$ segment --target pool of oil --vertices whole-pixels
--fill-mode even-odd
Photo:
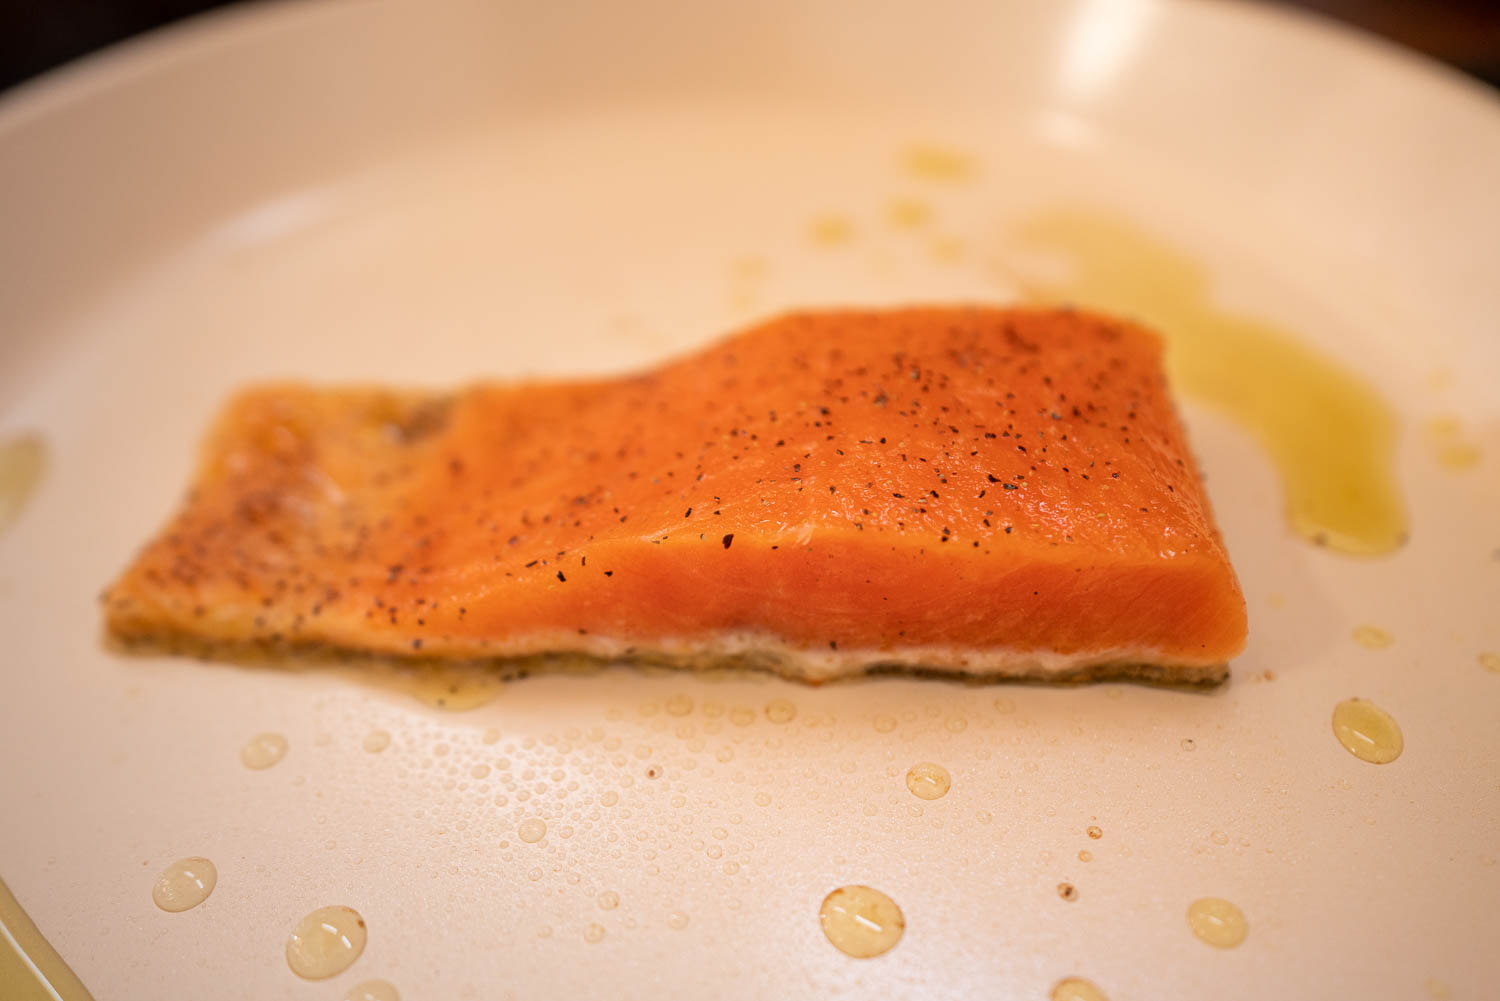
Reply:
[[[1209,275],[1195,259],[1124,217],[1105,212],[1068,208],[1047,211],[1025,220],[1015,231],[1022,244],[1061,255],[1072,268],[1071,278],[1055,284],[1027,283],[1027,290],[1041,302],[1096,308],[1128,316],[1152,326],[1167,339],[1167,369],[1173,387],[1231,418],[1256,438],[1279,473],[1288,523],[1299,536],[1342,553],[1368,555],[1390,553],[1404,544],[1408,535],[1408,513],[1395,468],[1398,422],[1392,409],[1373,387],[1298,337],[1263,320],[1216,305]]]

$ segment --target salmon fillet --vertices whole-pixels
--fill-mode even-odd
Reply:
[[[477,385],[449,394],[282,384],[249,389],[228,403],[208,437],[192,489],[178,512],[104,596],[108,631],[124,643],[198,652],[329,651],[420,659],[471,660],[566,652],[697,666],[732,659],[814,682],[881,667],[1062,680],[1122,676],[1193,682],[1221,680],[1246,639],[1246,608],[1164,380],[1159,339],[1141,326],[1081,311],[975,308],[809,311],[779,317],[644,374],[606,380]]]

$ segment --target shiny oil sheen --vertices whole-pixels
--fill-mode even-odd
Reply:
[[[1390,406],[1365,382],[1286,332],[1258,319],[1221,309],[1212,300],[1210,277],[1193,259],[1121,217],[1067,208],[1038,215],[1023,223],[1016,234],[1025,244],[1063,255],[1072,268],[1072,277],[1063,284],[1030,286],[1031,293],[1043,301],[1098,308],[1141,319],[1167,338],[1167,369],[1173,386],[1225,414],[1255,436],[1280,474],[1287,520],[1299,536],[1342,553],[1365,555],[1387,553],[1401,547],[1408,536],[1408,515],[1394,466],[1398,423]]]

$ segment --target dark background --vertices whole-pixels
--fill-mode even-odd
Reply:
[[[0,0],[0,90],[100,47],[197,12],[223,5],[205,0]],[[1419,50],[1492,84],[1500,85],[1500,0],[1256,0],[1314,10]]]

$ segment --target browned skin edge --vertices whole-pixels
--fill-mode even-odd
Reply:
[[[1189,666],[1142,663],[1102,663],[1055,671],[977,672],[907,663],[871,661],[863,671],[819,681],[784,672],[781,659],[773,654],[748,653],[724,656],[673,655],[646,650],[628,652],[619,657],[605,658],[583,652],[551,652],[517,656],[456,660],[452,658],[372,654],[316,643],[213,642],[172,634],[125,639],[105,632],[105,646],[114,651],[134,656],[182,656],[252,667],[297,668],[381,664],[417,668],[474,668],[512,679],[555,672],[563,663],[583,661],[603,668],[618,664],[633,667],[659,666],[680,669],[722,668],[767,673],[812,687],[882,676],[899,676],[953,680],[978,685],[1016,683],[1067,686],[1106,681],[1135,682],[1157,687],[1198,691],[1216,689],[1230,678],[1228,665]]]

